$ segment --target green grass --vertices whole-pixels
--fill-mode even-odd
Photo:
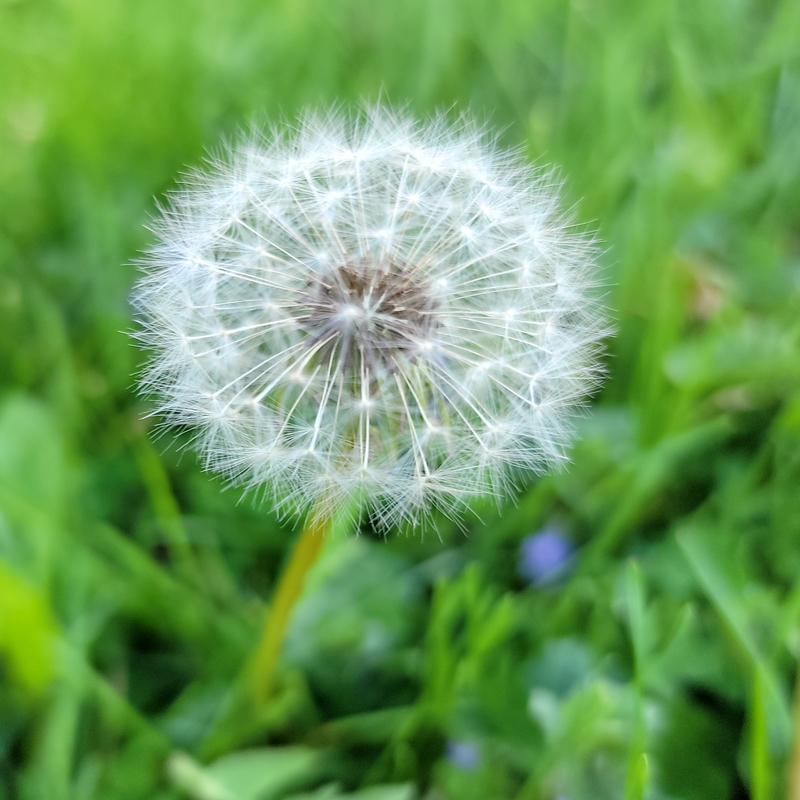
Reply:
[[[0,0],[0,799],[53,800],[301,800],[506,800],[767,800],[784,797],[792,742],[792,697],[800,645],[800,4],[791,0],[641,0],[507,0],[405,0],[393,4],[353,0],[172,0]],[[268,598],[295,533],[263,507],[202,472],[176,437],[150,443],[132,378],[143,357],[129,341],[132,262],[151,237],[143,226],[182,171],[243,127],[361,98],[407,104],[416,113],[468,107],[538,163],[557,165],[578,221],[601,237],[607,297],[619,333],[608,345],[608,382],[582,424],[569,471],[539,480],[501,513],[486,507],[464,534],[445,521],[436,536],[336,537],[328,543],[293,620],[274,701],[264,714],[233,703],[231,689],[255,643]],[[571,574],[548,588],[529,587],[516,572],[521,539],[548,524],[560,525],[578,548]],[[445,757],[448,740],[476,745],[480,764],[468,771]]]

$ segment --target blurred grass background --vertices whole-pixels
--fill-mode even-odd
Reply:
[[[800,751],[793,755],[793,697],[800,646],[800,4],[793,0],[404,0],[388,4],[356,0],[0,0],[0,798],[32,800],[280,800],[413,800],[765,800],[800,797]],[[295,533],[269,513],[202,472],[174,439],[150,443],[131,378],[143,357],[129,341],[132,261],[150,239],[144,225],[182,170],[252,120],[290,119],[303,107],[382,98],[423,114],[442,107],[470,108],[538,162],[557,165],[579,221],[598,230],[618,336],[609,343],[609,381],[582,425],[570,471],[540,480],[501,514],[489,507],[463,532],[443,521],[436,536],[336,537],[328,543],[294,618],[275,700],[263,715],[236,699],[235,678],[255,643],[270,591]],[[561,538],[574,553],[554,579],[520,570],[521,547],[542,529]]]

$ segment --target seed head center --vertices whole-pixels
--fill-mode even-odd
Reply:
[[[302,309],[300,320],[307,335],[306,343],[326,361],[333,358],[348,368],[365,366],[369,370],[392,369],[401,355],[413,361],[423,349],[437,326],[436,313],[438,303],[413,269],[389,260],[381,261],[368,256],[347,261],[310,280],[300,302]]]

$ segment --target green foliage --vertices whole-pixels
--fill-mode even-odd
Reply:
[[[558,0],[407,0],[388,4],[358,0],[173,0],[0,0],[0,608],[0,798],[71,800],[345,800],[605,800],[691,800],[784,797],[793,737],[791,708],[800,643],[800,5],[792,0],[589,2]],[[148,439],[147,407],[131,391],[140,356],[127,338],[133,260],[150,239],[143,225],[182,170],[253,120],[266,123],[304,107],[382,98],[423,114],[437,107],[470,107],[536,161],[558,166],[579,224],[597,229],[617,335],[609,342],[608,383],[581,424],[570,469],[525,488],[516,507],[482,508],[465,533],[443,520],[436,535],[333,537],[294,615],[275,698],[261,715],[236,690],[294,532],[255,499],[245,499],[202,472],[179,438]],[[516,570],[522,539],[548,524],[568,536],[577,549],[569,572],[550,585],[528,586]]]
[[[9,683],[21,686],[25,691],[34,694],[41,693],[53,678],[54,672],[51,646],[55,628],[50,612],[42,595],[19,578],[0,561],[0,649],[7,667]]]
[[[170,759],[169,770],[174,782],[193,796],[208,800],[265,800],[285,796],[288,788],[314,780],[318,775],[318,755],[311,749],[297,746],[281,748],[264,748],[244,750],[223,756],[206,768],[200,767],[186,754],[176,753]]]

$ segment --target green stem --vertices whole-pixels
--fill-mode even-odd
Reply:
[[[793,718],[794,726],[793,742],[787,770],[787,792],[786,796],[787,800],[800,800],[800,668],[799,666],[796,681],[793,708]]]
[[[257,705],[261,707],[268,701],[273,687],[275,671],[291,613],[302,592],[308,570],[315,562],[324,541],[324,533],[330,528],[330,520],[314,513],[306,525],[295,545],[290,559],[279,580],[271,606],[268,612],[259,642],[254,654],[250,678],[252,695]]]

